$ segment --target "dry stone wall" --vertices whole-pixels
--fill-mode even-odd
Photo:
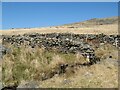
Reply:
[[[3,45],[7,43],[8,43],[17,47],[21,47],[19,46],[24,45],[27,47],[30,46],[32,48],[39,47],[43,47],[47,50],[52,50],[54,48],[58,50],[59,52],[66,53],[75,53],[79,52],[81,54],[85,57],[89,56],[90,61],[92,62],[96,62],[96,60],[100,60],[95,56],[94,49],[94,48],[98,48],[101,44],[105,44],[108,43],[113,45],[118,48],[120,47],[120,42],[119,44],[120,38],[120,36],[118,35],[107,35],[101,34],[97,35],[91,34],[80,34],[64,33],[57,33],[45,34],[34,33],[30,34],[18,35],[13,35],[9,36],[5,35],[2,36],[3,44]]]
[[[66,73],[65,72],[67,67],[73,67],[80,66],[91,65],[97,62],[98,61],[100,61],[100,58],[96,57],[95,52],[95,48],[97,48],[102,44],[108,44],[108,43],[118,48],[119,50],[120,46],[120,42],[119,44],[120,39],[120,35],[107,35],[101,34],[97,35],[91,34],[79,34],[63,33],[59,33],[43,34],[33,33],[33,34],[15,35],[9,35],[11,36],[6,35],[2,35],[2,39],[3,45],[1,43],[0,48],[0,57],[10,51],[10,50],[5,47],[6,44],[10,44],[14,46],[19,48],[20,47],[23,45],[27,47],[35,48],[36,47],[43,47],[47,50],[52,50],[53,48],[57,48],[55,49],[59,51],[57,52],[68,53],[75,53],[79,52],[81,54],[86,58],[89,56],[90,62],[88,63],[81,64],[77,63],[72,65],[64,64],[63,64],[59,66],[59,71],[57,68],[57,71],[51,72],[50,75],[44,75],[42,78],[42,80],[45,80],[51,78],[56,74]],[[7,88],[13,89],[15,90],[17,86],[18,87],[24,87],[24,85],[19,86],[17,85],[9,87],[5,87],[1,90],[9,89]],[[27,87],[30,85],[31,86],[35,85],[30,83],[29,83]]]

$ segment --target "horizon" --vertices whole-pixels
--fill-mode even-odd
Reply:
[[[13,3],[4,2],[2,5],[3,14],[2,12],[3,19],[2,17],[3,21],[2,30],[5,30],[13,28],[37,28],[55,26],[60,26],[65,24],[69,24],[73,23],[80,22],[87,20],[89,20],[95,18],[105,18],[118,16],[118,12],[117,7],[118,9],[118,3],[114,2],[75,2],[77,3],[73,2],[43,2],[36,3],[30,2],[11,2]]]
[[[75,22],[67,23],[60,25],[49,26],[37,27],[27,27],[29,28],[25,27],[19,28],[15,28],[3,29],[3,30],[16,29],[27,29],[31,28],[29,29],[34,28],[44,28],[51,27],[60,26],[68,24],[71,24],[83,22],[88,20],[95,19],[101,19],[106,18],[119,17],[117,16],[113,16],[111,17],[107,17],[97,18],[93,18],[85,20],[79,22]]]

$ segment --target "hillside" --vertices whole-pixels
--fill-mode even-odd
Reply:
[[[66,24],[63,26],[70,27],[78,28],[85,27],[92,27],[97,25],[97,26],[101,25],[105,25],[116,24],[118,23],[118,17],[111,17],[107,18],[95,18],[81,22],[74,23],[70,24]]]
[[[21,88],[118,88],[118,54],[120,47],[119,41],[120,39],[120,35],[113,35],[118,33],[118,21],[116,17],[111,17],[113,18],[93,19],[82,22],[70,24],[60,26],[41,28],[34,28],[14,29],[1,31],[2,34],[4,34],[1,38],[1,43],[0,49],[2,53],[1,58],[2,65],[0,64],[2,75],[0,75],[0,82],[2,82],[3,90],[8,87],[13,88],[10,90],[15,90]],[[106,35],[108,34],[114,34],[112,35]],[[1,84],[0,87],[1,89]]]
[[[102,18],[98,19],[96,18],[81,22],[74,23],[70,24],[67,24],[59,26],[50,27],[38,28],[40,27],[36,28],[25,28],[15,29],[3,30],[5,31],[1,30],[0,33],[5,34],[17,34],[32,33],[34,32],[39,33],[66,33],[70,32],[68,33],[83,34],[97,34],[101,33],[108,34],[118,34],[118,18],[116,17],[111,17],[109,18]]]
[[[120,45],[119,44],[115,44],[116,42],[116,37],[119,41],[119,36],[113,35],[105,35],[101,34],[97,35],[69,34],[54,34],[56,33],[50,34],[41,34],[36,33],[36,34],[13,35],[8,36],[6,35],[3,36],[3,47],[1,48],[4,48],[2,52],[3,57],[2,68],[2,78],[3,86],[6,87],[10,86],[12,87],[23,88],[27,87],[32,88],[83,88],[114,88],[118,87],[118,51],[120,47]]]

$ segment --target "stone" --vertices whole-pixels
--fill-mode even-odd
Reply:
[[[2,89],[2,82],[0,82],[0,90]]]
[[[47,34],[31,33],[33,34],[16,35],[2,35],[3,46],[6,43],[10,43],[10,44],[15,46],[16,47],[20,47],[22,45],[28,46],[32,48],[39,47],[43,47],[47,50],[52,50],[54,48],[58,49],[56,50],[63,53],[74,53],[74,54],[78,52],[82,53],[82,54],[85,58],[87,54],[89,54],[91,59],[91,60],[95,61],[96,59],[95,60],[94,45],[97,48],[102,44],[100,43],[104,44],[108,43],[114,45],[114,46],[119,48],[120,46],[120,44],[118,43],[120,40],[120,35],[108,35],[100,34],[96,35],[92,34],[80,34],[64,33],[55,33]],[[116,41],[117,39],[117,43],[116,45]]]
[[[20,88],[40,88],[38,82],[34,81],[26,81],[28,82],[23,82],[19,85],[18,86],[17,88],[19,89]]]
[[[5,55],[8,51],[8,49],[4,47],[4,46],[0,44],[0,60],[1,60],[3,55]]]

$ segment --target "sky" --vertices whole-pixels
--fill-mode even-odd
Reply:
[[[118,16],[118,3],[116,2],[3,2],[2,5],[2,29],[19,28],[29,28],[40,27],[44,27],[60,25],[72,23],[76,22],[80,22],[86,20],[94,18],[102,18],[107,17]]]

